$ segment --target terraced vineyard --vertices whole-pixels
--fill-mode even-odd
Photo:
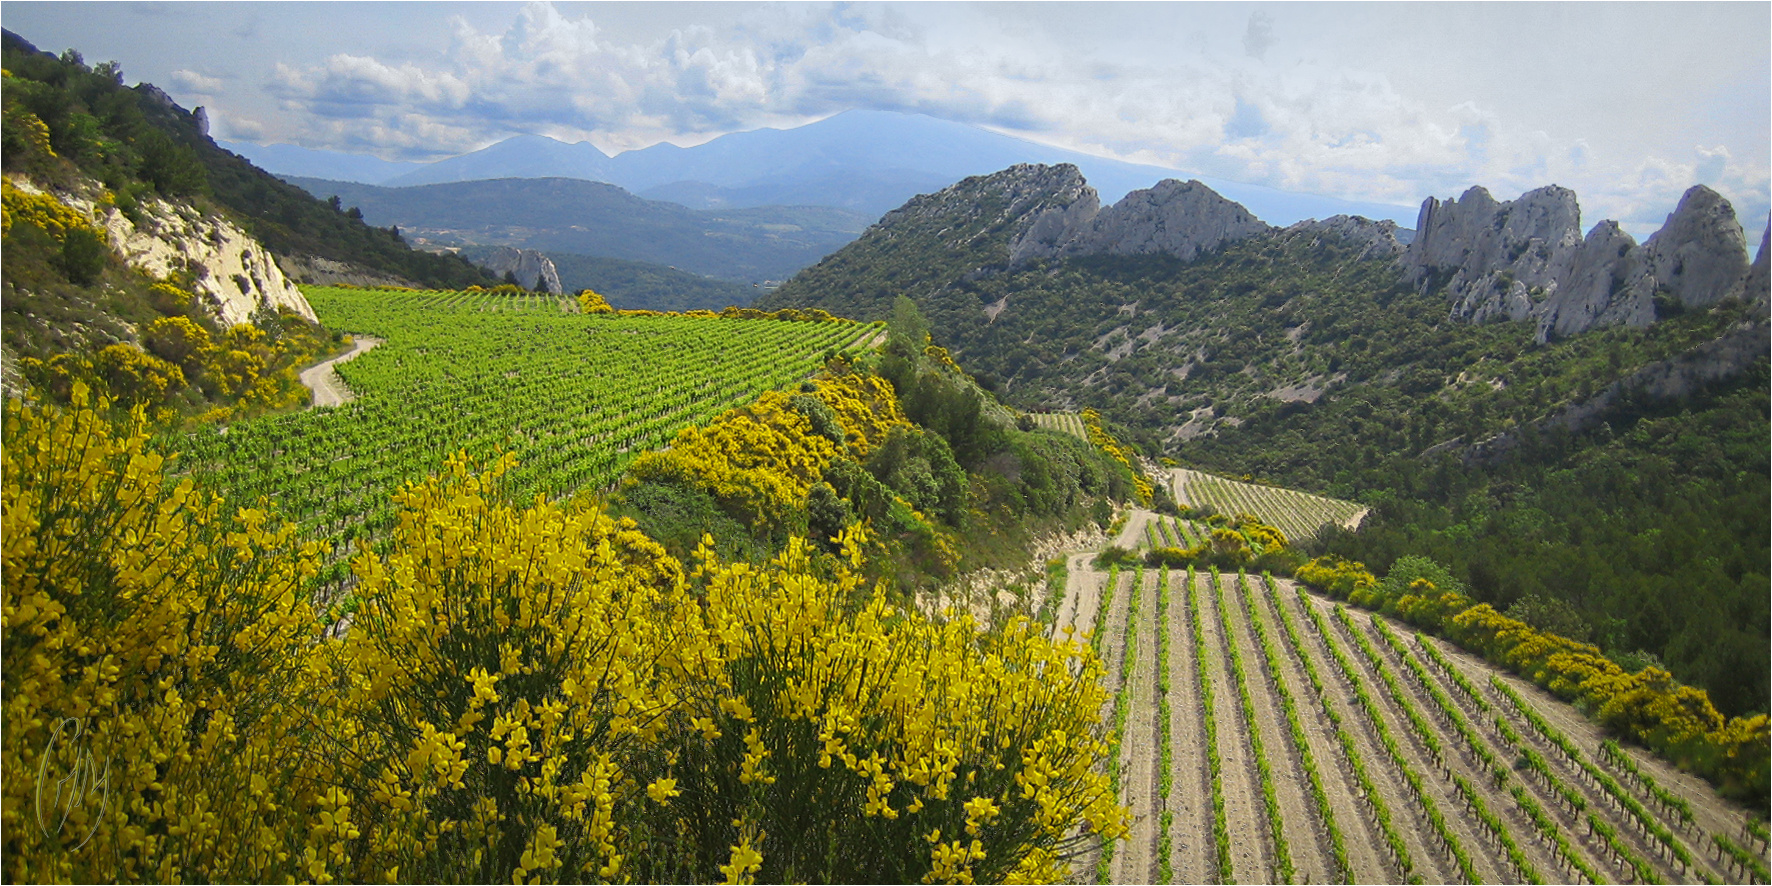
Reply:
[[[1073,434],[1081,439],[1088,440],[1088,433],[1080,415],[1076,413],[1028,413],[1038,427]]]
[[[1765,882],[1767,845],[1763,824],[1650,754],[1611,743],[1573,708],[1445,643],[1368,613],[1316,597],[1286,580],[1188,571],[1094,571],[1077,555],[1052,629],[1094,633],[1115,701],[1104,714],[1117,739],[1113,771],[1135,821],[1128,841],[1072,861],[1074,879],[1087,882],[1508,882]]]
[[[1297,491],[1241,482],[1188,469],[1174,468],[1171,475],[1171,490],[1177,502],[1192,506],[1208,505],[1226,516],[1248,513],[1279,529],[1290,539],[1309,538],[1325,525],[1335,522],[1355,529],[1367,509],[1358,503],[1323,497]]]
[[[510,478],[517,501],[607,486],[638,453],[664,446],[678,430],[810,374],[827,352],[852,350],[876,335],[877,327],[860,323],[582,315],[572,300],[546,296],[308,288],[307,297],[326,326],[385,340],[337,370],[358,398],[337,408],[320,408],[204,430],[168,444],[181,454],[180,469],[208,475],[244,504],[266,497],[284,517],[300,522],[305,537],[326,540],[341,556],[357,536],[381,540],[397,514],[390,496],[400,485],[441,469],[446,457],[460,449],[482,459],[502,450],[515,453],[520,465]],[[322,581],[341,581],[349,565],[338,555]]]

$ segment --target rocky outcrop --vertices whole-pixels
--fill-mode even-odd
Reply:
[[[1534,433],[1545,434],[1561,431],[1578,433],[1602,422],[1614,407],[1627,400],[1667,401],[1687,398],[1710,386],[1729,381],[1754,367],[1772,348],[1772,326],[1764,320],[1742,323],[1717,338],[1669,359],[1652,363],[1617,381],[1588,400],[1568,406],[1534,425]],[[1463,458],[1467,464],[1490,463],[1500,460],[1520,444],[1521,432],[1507,432],[1465,448]],[[1424,457],[1451,447],[1443,444],[1423,453]]]
[[[1129,192],[1120,202],[1098,214],[1089,228],[1064,247],[1065,256],[1096,255],[1132,255],[1164,253],[1186,261],[1201,253],[1271,230],[1269,226],[1253,216],[1244,207],[1221,196],[1199,181],[1181,182],[1171,179],[1158,183],[1154,188]]]
[[[1658,297],[1664,309],[1705,307],[1746,292],[1748,266],[1744,239],[1729,202],[1702,184],[1689,189],[1661,229],[1640,246],[1612,220],[1599,223],[1582,239],[1579,207],[1573,192],[1555,185],[1528,192],[1515,201],[1497,203],[1483,188],[1472,188],[1457,200],[1427,199],[1420,213],[1416,236],[1399,259],[1405,273],[1423,292],[1442,290],[1450,302],[1452,316],[1478,323],[1497,318],[1535,322],[1537,341],[1543,342],[1599,327],[1621,324],[1643,326],[1656,320]]]
[[[1653,276],[1656,289],[1672,294],[1685,308],[1705,307],[1727,298],[1742,296],[1749,265],[1744,234],[1730,203],[1708,187],[1697,185],[1688,190],[1662,227],[1644,243],[1647,271]]]
[[[544,254],[535,250],[504,246],[476,254],[475,263],[501,276],[509,273],[524,287],[533,288],[536,281],[541,280],[546,292],[558,294],[564,292],[554,263]]]
[[[1744,297],[1764,305],[1772,301],[1772,268],[1769,268],[1769,253],[1772,253],[1772,223],[1766,229],[1757,256],[1750,269],[1744,287]]]
[[[1633,238],[1614,221],[1606,220],[1595,226],[1581,245],[1562,281],[1553,281],[1550,296],[1536,310],[1536,338],[1540,343],[1569,336],[1594,327],[1624,324],[1641,327],[1653,322],[1655,314],[1651,290],[1646,292],[1638,284],[1644,273],[1643,254]]]
[[[136,220],[100,201],[96,184],[90,192],[58,192],[55,196],[93,221],[126,264],[157,278],[183,278],[199,301],[223,326],[249,322],[254,312],[264,307],[288,309],[313,322],[317,318],[299,289],[287,278],[270,253],[242,229],[222,217],[204,213],[189,205],[151,197],[137,203]],[[41,189],[21,178],[11,178],[13,186],[41,194]]]
[[[1092,188],[1070,203],[1041,212],[1011,244],[1012,265],[1039,259],[1069,258],[1096,255],[1134,255],[1164,253],[1188,261],[1200,254],[1272,229],[1238,204],[1226,199],[1198,181],[1165,180],[1151,188],[1128,193],[1119,203],[1102,210]]]
[[[332,286],[372,287],[379,286],[397,286],[411,288],[419,288],[417,284],[406,278],[356,264],[309,255],[295,254],[277,255],[279,266],[290,279],[302,284]]]
[[[1070,202],[1048,207],[1035,214],[1028,226],[1010,243],[1010,263],[1014,265],[1033,260],[1055,258],[1062,255],[1067,245],[1090,226],[1100,212],[1099,197],[1093,188],[1083,183],[1079,173],[1075,185],[1066,185],[1064,196],[1071,196]]]
[[[1315,238],[1330,236],[1363,246],[1358,258],[1396,258],[1404,253],[1406,245],[1399,240],[1399,227],[1390,220],[1375,221],[1359,216],[1337,215],[1323,220],[1307,219],[1284,228],[1282,233],[1289,237],[1309,236]]]
[[[1566,272],[1580,243],[1580,211],[1573,191],[1553,185],[1523,194],[1518,200],[1498,203],[1483,187],[1472,187],[1460,198],[1442,203],[1433,197],[1425,201],[1419,215],[1415,238],[1401,260],[1407,276],[1425,290],[1443,282],[1454,316],[1480,323],[1502,315],[1512,320],[1526,320],[1536,304]]]

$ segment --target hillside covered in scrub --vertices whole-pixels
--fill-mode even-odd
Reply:
[[[757,302],[761,307],[814,306],[862,317],[884,316],[897,292],[914,299],[945,346],[1008,405],[1027,410],[1075,411],[1088,405],[1124,427],[1147,457],[1361,501],[1375,509],[1359,535],[1328,535],[1313,544],[1382,567],[1401,555],[1425,550],[1449,563],[1478,600],[1588,639],[1626,660],[1663,662],[1677,674],[1707,688],[1729,713],[1766,710],[1768,513],[1766,244],[1752,263],[1727,202],[1695,187],[1659,234],[1639,245],[1606,222],[1582,240],[1573,193],[1549,187],[1500,205],[1480,191],[1423,209],[1424,228],[1406,245],[1393,225],[1342,218],[1272,229],[1198,184],[1167,183],[1103,209],[1073,168],[1022,166],[911,200],[855,242]]]

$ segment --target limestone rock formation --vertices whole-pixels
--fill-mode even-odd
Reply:
[[[544,254],[535,250],[504,246],[496,248],[478,257],[476,263],[501,276],[509,272],[523,287],[533,287],[538,278],[542,281],[546,292],[558,294],[564,292],[554,263]]]
[[[127,264],[160,279],[187,274],[196,299],[224,326],[247,322],[260,307],[286,308],[313,322],[316,316],[298,288],[287,278],[269,251],[238,226],[217,215],[204,213],[187,204],[149,197],[138,202],[140,226],[118,209],[99,203],[96,183],[91,192],[58,192],[55,196],[90,219],[106,234],[111,246]],[[11,178],[14,187],[41,193],[41,189],[21,178]]]
[[[1286,236],[1334,236],[1350,242],[1362,244],[1363,248],[1359,257],[1395,258],[1403,254],[1405,246],[1398,238],[1399,227],[1390,220],[1375,221],[1359,216],[1337,215],[1323,220],[1309,219],[1298,222],[1283,229]]]
[[[1569,336],[1593,327],[1622,324],[1642,326],[1652,322],[1655,316],[1651,290],[1646,293],[1638,283],[1644,275],[1643,254],[1633,238],[1614,221],[1608,220],[1596,225],[1578,249],[1567,273],[1536,311],[1536,338],[1540,343]]]
[[[1530,316],[1535,305],[1551,292],[1573,263],[1574,249],[1581,244],[1579,208],[1573,191],[1553,185],[1522,194],[1518,200],[1499,203],[1482,187],[1472,187],[1461,198],[1443,203],[1432,197],[1425,201],[1419,215],[1416,236],[1403,257],[1404,270],[1415,283],[1429,290],[1443,279],[1454,316],[1480,323],[1500,315],[1518,321]]]
[[[1647,266],[1657,288],[1664,289],[1687,307],[1705,307],[1727,298],[1742,296],[1748,269],[1745,237],[1731,204],[1719,194],[1704,185],[1695,185],[1686,192],[1673,213],[1669,214],[1663,227],[1643,244]]]
[[[1224,198],[1199,181],[1180,182],[1172,179],[1160,182],[1152,188],[1129,192],[1120,202],[1098,214],[1087,231],[1065,246],[1066,255],[1129,255],[1165,253],[1186,261],[1201,253],[1270,230],[1269,226],[1253,216],[1243,206]]]
[[[1093,189],[1083,186],[1087,194],[1040,212],[1011,244],[1011,264],[1033,260],[1101,255],[1131,255],[1165,253],[1187,261],[1206,251],[1272,230],[1240,205],[1221,196],[1199,181],[1180,182],[1171,178],[1148,189],[1129,192],[1119,203],[1102,210]]]
[[[1772,257],[1772,224],[1769,224],[1756,257],[1749,271],[1744,288],[1745,297],[1763,304],[1772,303],[1772,272],[1769,262]]]
[[[1403,252],[1400,262],[1408,278],[1424,292],[1442,289],[1451,304],[1451,315],[1477,323],[1496,318],[1534,321],[1539,343],[1608,325],[1646,325],[1657,319],[1657,297],[1668,307],[1700,308],[1747,292],[1748,264],[1742,232],[1729,202],[1702,184],[1689,189],[1662,228],[1640,245],[1613,221],[1604,221],[1580,238],[1580,211],[1573,192],[1553,185],[1526,193],[1515,201],[1497,203],[1483,188],[1472,187],[1460,198],[1442,203],[1432,197],[1423,203],[1415,239]]]

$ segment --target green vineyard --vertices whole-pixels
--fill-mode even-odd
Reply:
[[[1324,526],[1332,523],[1355,526],[1366,510],[1361,504],[1284,489],[1237,481],[1177,467],[1173,470],[1172,492],[1177,502],[1194,507],[1208,506],[1227,516],[1244,513],[1252,514],[1283,532],[1288,539],[1298,540],[1310,537]]]
[[[1087,429],[1078,413],[1029,413],[1037,427],[1075,435],[1081,439],[1088,440]]]
[[[1113,752],[1108,770],[1135,821],[1126,841],[1099,847],[1073,864],[1073,876],[1085,882],[1589,882],[1767,882],[1761,822],[1652,756],[1619,745],[1563,703],[1436,639],[1407,631],[1384,617],[1323,600],[1288,581],[1239,573],[1112,569],[1072,573],[1051,630],[1092,632],[1114,700],[1102,713]]]
[[[554,498],[610,485],[637,454],[665,446],[677,431],[808,375],[833,352],[850,352],[877,334],[876,327],[843,321],[796,322],[679,316],[585,315],[571,299],[478,292],[395,292],[309,287],[307,297],[327,327],[385,340],[336,371],[358,396],[349,403],[212,428],[166,442],[180,456],[181,470],[208,478],[243,505],[267,498],[284,518],[300,523],[304,536],[334,544],[337,554],[322,581],[337,582],[349,571],[344,558],[360,536],[379,543],[396,518],[392,492],[439,469],[447,455],[463,450],[481,460],[503,450],[519,459],[510,484],[517,499]]]

